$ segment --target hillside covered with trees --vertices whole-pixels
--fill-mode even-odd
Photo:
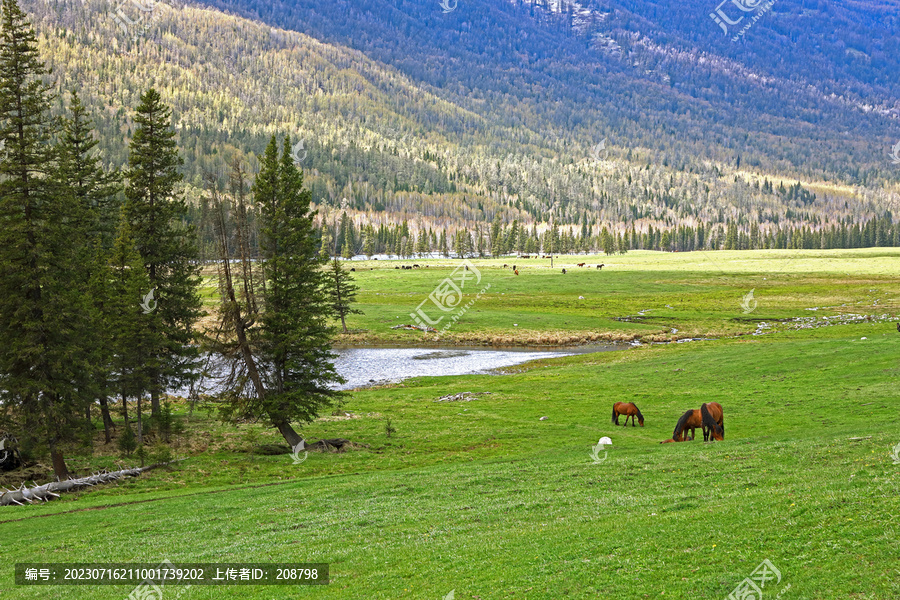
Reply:
[[[60,115],[62,92],[77,86],[99,128],[101,160],[112,170],[124,165],[133,125],[125,107],[134,105],[143,86],[151,82],[173,108],[192,221],[201,224],[204,172],[224,173],[224,165],[237,158],[257,170],[256,158],[272,135],[300,140],[295,153],[331,240],[342,239],[330,251],[344,252],[343,211],[358,232],[384,229],[370,249],[398,253],[404,236],[411,252],[418,246],[440,252],[443,233],[452,252],[458,230],[472,236],[472,249],[497,247],[489,235],[498,216],[510,250],[526,249],[529,236],[537,252],[552,220],[562,247],[603,249],[603,228],[625,248],[792,247],[893,243],[893,217],[898,211],[898,166],[891,162],[891,146],[900,140],[897,40],[887,33],[897,21],[897,8],[872,2],[846,7],[787,0],[776,5],[737,43],[730,41],[707,15],[714,8],[649,2],[529,3],[472,0],[445,14],[437,2],[364,0],[278,4],[233,0],[173,5],[66,1],[24,3],[38,29],[41,48],[54,72],[49,82],[60,94],[53,109]],[[365,233],[353,236],[352,254],[365,253]],[[824,27],[833,32],[833,44],[812,44]],[[214,239],[206,234],[200,246],[209,257]]]

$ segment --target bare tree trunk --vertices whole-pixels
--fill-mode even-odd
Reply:
[[[151,403],[151,416],[159,416],[161,409],[158,389],[157,391],[154,386],[150,393]]]
[[[159,466],[163,466],[172,463],[159,463],[140,468],[127,469],[110,473],[98,473],[88,477],[73,479],[63,480],[29,488],[24,484],[19,488],[11,491],[5,490],[0,490],[0,506],[19,505],[26,503],[32,503],[36,500],[47,501],[60,496],[55,492],[64,492],[113,481],[128,476],[137,476],[144,472]]]
[[[54,473],[59,480],[66,479],[69,475],[63,454],[57,445],[59,433],[59,429],[54,421],[52,416],[55,412],[55,403],[53,397],[46,393],[42,398],[46,404],[44,412],[46,420],[45,424],[46,428],[48,445],[50,452]]]
[[[107,395],[102,395],[99,400],[104,428],[105,438],[105,443],[108,444],[111,442],[111,430],[114,426],[110,414]]]
[[[274,424],[287,442],[292,448],[296,447],[303,439],[292,427],[288,421],[281,421]]]
[[[57,446],[57,440],[55,436],[48,438],[48,446],[50,450],[51,458],[55,476],[61,481],[69,477],[69,473],[62,453]]]

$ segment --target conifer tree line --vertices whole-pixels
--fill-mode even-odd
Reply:
[[[148,417],[161,431],[172,415],[163,398],[167,390],[192,384],[200,375],[202,345],[194,327],[201,314],[200,242],[184,196],[171,110],[154,88],[146,89],[133,111],[134,131],[129,143],[128,165],[120,172],[103,169],[88,109],[74,89],[65,96],[66,116],[52,118],[50,75],[39,57],[35,32],[16,0],[2,0],[0,11],[0,271],[0,381],[0,429],[14,430],[25,459],[49,455],[57,478],[69,476],[63,449],[74,444],[91,447],[98,414],[108,444],[116,428],[121,447],[136,448],[143,463],[143,433]],[[207,348],[224,352],[237,343],[243,372],[253,371],[251,391],[230,386],[219,406],[223,418],[261,418],[280,431],[293,446],[301,440],[291,424],[308,422],[341,397],[329,385],[338,381],[331,352],[332,318],[347,315],[356,290],[341,264],[326,271],[302,176],[289,155],[290,143],[286,139],[280,156],[273,136],[250,190],[255,208],[247,198],[248,178],[239,164],[232,165],[230,213],[227,217],[218,189],[212,189],[209,214],[219,216],[218,233],[228,228],[239,235],[236,254],[245,257],[237,278],[224,277],[228,259],[220,263],[220,314],[225,325]],[[220,235],[219,257],[233,255],[228,237]],[[250,265],[250,251],[264,259],[261,266]]]
[[[635,223],[602,224],[584,217],[578,225],[544,225],[501,222],[498,216],[491,224],[476,223],[470,227],[420,227],[417,231],[406,219],[398,224],[382,223],[374,225],[365,213],[356,213],[356,220],[345,210],[329,219],[321,215],[316,223],[322,256],[343,257],[386,255],[406,258],[425,257],[494,257],[514,255],[600,253],[613,254],[634,250],[679,251],[767,249],[841,249],[871,247],[900,246],[900,223],[895,223],[890,211],[861,223],[851,223],[848,219],[831,225],[815,221],[810,225],[774,224],[763,226],[756,222],[729,220],[724,223],[688,225],[676,225],[666,228],[645,224],[640,231]]]
[[[846,216],[830,221],[802,209],[816,201],[816,195],[798,184],[776,186],[765,179],[751,187],[761,194],[771,195],[798,208],[787,208],[781,217],[757,213],[757,221],[747,214],[732,220],[720,214],[715,221],[690,225],[675,223],[665,226],[643,218],[639,210],[631,210],[632,220],[605,223],[585,211],[572,213],[562,223],[549,225],[546,220],[504,221],[498,213],[490,223],[475,221],[431,226],[428,219],[418,217],[413,224],[407,218],[397,223],[388,223],[384,215],[349,207],[339,210],[328,209],[326,200],[321,202],[316,224],[322,255],[329,257],[344,257],[385,255],[404,258],[425,257],[493,257],[512,255],[603,253],[614,254],[634,250],[679,251],[766,249],[840,249],[889,246],[900,247],[900,226],[889,211],[862,221]],[[205,261],[215,258],[214,244],[207,236],[202,254]],[[208,222],[208,209],[202,202],[196,221]]]

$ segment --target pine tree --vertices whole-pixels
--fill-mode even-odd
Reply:
[[[601,231],[601,245],[603,250],[606,255],[611,255],[615,253],[615,239],[610,233],[606,227],[604,226]]]
[[[330,307],[334,315],[341,320],[343,333],[348,333],[346,322],[346,316],[350,314],[362,314],[361,310],[352,308],[352,304],[355,300],[358,289],[349,273],[345,270],[340,260],[334,258],[330,263],[326,276],[326,289],[329,296]]]
[[[159,307],[159,301],[147,297],[150,281],[132,235],[124,205],[121,210],[115,240],[108,258],[105,271],[100,272],[104,282],[102,291],[104,322],[105,328],[99,334],[107,339],[112,361],[109,370],[111,374],[110,387],[121,399],[123,417],[128,425],[127,401],[130,397],[138,400],[137,415],[139,445],[143,443],[143,431],[141,401],[151,386],[153,369],[146,368],[156,349],[154,329],[160,327],[154,316]]]
[[[43,78],[47,72],[39,58],[35,32],[15,0],[3,0],[0,10],[0,137],[6,149],[0,160],[0,340],[0,373],[3,379],[3,404],[22,420],[22,432],[34,442],[47,444],[56,476],[63,479],[69,474],[59,443],[72,436],[75,421],[81,419],[96,392],[92,351],[89,338],[92,308],[87,296],[83,265],[79,261],[89,240],[82,213],[57,185],[52,175],[57,153],[48,138],[53,125],[49,115],[51,96]]]
[[[425,256],[428,252],[428,242],[429,238],[428,234],[424,231],[420,231],[416,244],[416,253],[420,256]]]
[[[503,252],[502,233],[502,223],[499,215],[497,215],[492,223],[490,231],[491,255],[495,258],[499,257]]]
[[[319,255],[322,260],[327,260],[332,256],[333,239],[330,233],[327,223],[323,223],[321,238],[321,245]]]
[[[83,341],[92,343],[93,364],[98,368],[95,375],[104,430],[107,444],[111,441],[112,420],[109,411],[107,396],[110,390],[104,384],[110,376],[109,367],[112,355],[107,339],[103,300],[106,290],[101,271],[106,269],[104,251],[112,246],[116,219],[115,196],[120,189],[118,173],[105,173],[98,157],[90,155],[99,142],[94,138],[86,109],[75,91],[71,91],[70,116],[63,121],[64,129],[57,147],[58,162],[51,171],[50,177],[58,192],[69,205],[75,218],[73,224],[83,235],[78,261],[83,268],[79,270],[85,284],[92,286],[87,295],[92,299],[91,334]],[[85,409],[86,424],[90,432],[90,404]]]
[[[448,244],[446,228],[441,231],[440,242],[440,250],[445,259],[450,257],[450,252]]]
[[[467,251],[468,245],[466,242],[467,233],[463,231],[458,231],[454,236],[454,251],[457,255],[458,258],[465,258],[467,255]]]
[[[255,417],[268,419],[293,448],[302,440],[290,424],[310,422],[342,396],[329,385],[342,380],[333,366],[334,355],[331,351],[331,330],[326,321],[330,313],[317,254],[310,207],[312,194],[303,188],[303,177],[290,156],[290,137],[285,138],[280,162],[274,135],[260,161],[260,169],[254,185],[255,200],[261,211],[263,267],[265,278],[265,307],[261,314],[260,353],[267,370],[264,392],[245,408]]]
[[[186,225],[187,207],[184,199],[176,193],[176,186],[183,180],[178,168],[183,164],[176,147],[175,133],[171,126],[171,110],[162,101],[159,93],[152,88],[143,94],[135,116],[136,130],[130,146],[128,181],[125,191],[127,216],[137,248],[149,277],[149,284],[158,299],[150,334],[156,345],[148,362],[152,414],[157,415],[160,409],[159,396],[167,386],[193,380],[197,350],[191,343],[194,339],[192,325],[200,315],[198,251],[193,227]]]
[[[375,253],[375,235],[371,224],[366,226],[365,240],[363,248],[363,253],[366,257],[370,259]]]
[[[412,254],[411,247],[409,237],[403,236],[400,243],[400,253],[399,253],[401,257],[407,258]]]
[[[58,183],[78,205],[78,210],[86,222],[81,225],[92,239],[99,242],[100,248],[111,248],[119,214],[115,196],[121,190],[119,173],[106,173],[101,165],[99,156],[92,156],[92,151],[100,144],[94,137],[87,109],[82,103],[77,92],[72,90],[69,111],[70,115],[64,122],[64,131],[58,149],[59,160],[55,175]]]

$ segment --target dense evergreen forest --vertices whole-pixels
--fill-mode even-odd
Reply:
[[[0,269],[0,403],[0,430],[19,433],[1,440],[13,444],[17,463],[49,455],[59,481],[70,475],[62,449],[77,441],[90,448],[94,442],[91,408],[99,407],[107,444],[112,440],[112,410],[121,411],[125,428],[117,437],[123,454],[137,453],[143,464],[146,454],[143,432],[150,422],[167,442],[173,421],[163,397],[169,390],[195,382],[202,372],[201,351],[230,365],[232,374],[214,404],[224,421],[251,419],[268,423],[294,447],[302,440],[291,424],[310,422],[342,396],[331,384],[342,380],[333,367],[331,319],[348,315],[356,290],[339,260],[324,268],[310,194],[293,159],[291,139],[271,137],[251,178],[238,160],[229,164],[231,210],[227,212],[215,178],[208,178],[207,216],[215,237],[219,292],[214,327],[197,328],[202,311],[199,238],[184,198],[182,160],[171,109],[152,86],[143,91],[128,114],[131,129],[125,165],[119,169],[104,167],[96,151],[100,147],[88,107],[76,90],[54,97],[32,25],[15,0],[0,3]],[[57,118],[50,113],[54,101],[64,108]],[[253,193],[252,220],[244,199]],[[128,400],[136,400],[136,414],[129,415]]]

